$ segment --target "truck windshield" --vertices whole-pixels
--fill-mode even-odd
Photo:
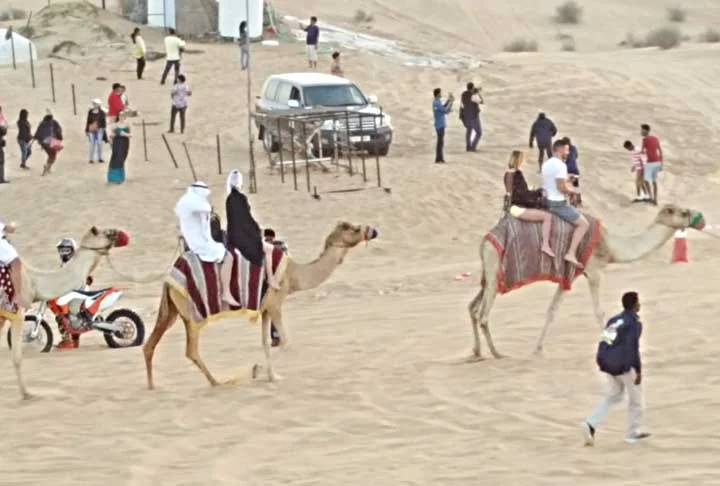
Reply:
[[[367,100],[358,88],[354,85],[330,85],[328,86],[310,86],[304,88],[304,102],[306,106],[323,106],[330,107],[353,106],[367,105]]]

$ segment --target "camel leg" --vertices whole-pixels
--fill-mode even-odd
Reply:
[[[283,322],[283,318],[281,309],[269,309],[268,312],[270,316],[272,324],[274,325],[277,331],[280,336],[280,347],[284,349],[289,345],[289,336]]]
[[[482,311],[482,302],[485,290],[486,289],[482,288],[468,306],[474,338],[473,353],[475,358],[482,359],[480,335],[479,324]]]
[[[262,324],[261,328],[262,336],[262,343],[267,370],[268,380],[273,383],[277,378],[274,373],[272,367],[270,351],[271,350],[270,341],[270,323],[271,317],[268,311],[262,313]]]
[[[171,326],[177,318],[178,314],[177,310],[172,303],[167,303],[168,305],[161,304],[161,309],[158,315],[155,326],[149,338],[143,346],[143,352],[145,360],[148,387],[149,391],[154,389],[153,369],[152,364],[155,349],[164,334]],[[166,299],[165,295],[162,299]]]
[[[15,319],[11,320],[12,346],[12,360],[20,393],[22,399],[27,399],[31,398],[31,394],[28,392],[23,379],[21,366],[22,362],[22,341],[23,333],[24,311],[20,310]]]
[[[496,286],[494,285],[490,286],[486,285],[482,301],[480,316],[479,315],[480,326],[491,354],[494,358],[499,359],[506,357],[498,352],[494,344],[489,327],[489,316],[497,294]]]
[[[192,323],[181,315],[181,318],[185,324],[186,334],[186,357],[192,361],[200,370],[205,375],[211,386],[217,386],[219,383],[210,372],[202,360],[199,354],[199,334],[197,329],[193,327]]]
[[[536,345],[535,354],[538,355],[542,353],[544,340],[550,326],[554,321],[556,312],[564,296],[564,292],[561,286],[558,286],[546,314],[546,319],[538,340]]]
[[[596,319],[601,329],[603,329],[605,325],[605,316],[600,306],[600,287],[602,280],[602,273],[592,271],[588,272],[586,271],[585,273],[588,283],[592,301],[593,309]]]

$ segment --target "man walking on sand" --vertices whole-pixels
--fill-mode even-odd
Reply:
[[[580,268],[584,268],[576,258],[578,247],[589,227],[587,219],[572,206],[568,202],[567,197],[576,192],[569,182],[567,166],[564,161],[567,157],[569,150],[568,140],[562,139],[554,142],[553,147],[553,156],[542,164],[542,171],[543,186],[546,196],[545,202],[549,211],[565,221],[575,226],[570,246],[564,260]]]
[[[466,151],[471,152],[477,151],[477,146],[482,136],[482,130],[480,116],[480,105],[483,101],[478,88],[477,89],[471,81],[466,86],[467,90],[462,93],[461,97],[460,118],[466,129],[466,134],[465,138],[466,144]]]
[[[557,129],[554,123],[541,112],[531,127],[529,141],[529,147],[533,149],[533,141],[536,140],[538,147],[538,164],[539,170],[542,170],[544,155],[550,158],[552,153],[551,146],[552,148],[553,140],[557,133]]]
[[[445,163],[444,156],[444,143],[446,123],[446,115],[451,111],[454,98],[451,92],[449,95],[447,101],[443,103],[440,88],[435,88],[433,92],[433,108],[434,124],[437,138],[436,143],[436,152],[435,163]]]
[[[654,135],[650,135],[650,126],[646,124],[641,125],[642,143],[642,153],[645,154],[647,162],[644,164],[643,173],[646,191],[650,196],[652,204],[658,205],[658,192],[657,181],[658,173],[662,170],[663,164],[663,155],[659,140]]]
[[[623,312],[609,320],[603,332],[596,356],[596,362],[600,370],[607,375],[608,386],[604,397],[597,405],[588,419],[581,426],[586,446],[594,445],[596,429],[604,422],[612,405],[621,401],[626,389],[628,396],[628,426],[624,442],[631,443],[650,437],[651,434],[639,431],[643,417],[642,377],[639,341],[642,331],[642,325],[639,319],[640,302],[637,292],[627,292],[622,297]]]
[[[177,78],[180,72],[180,67],[181,53],[185,46],[185,42],[177,36],[175,30],[169,27],[168,34],[164,40],[166,55],[166,64],[159,84],[164,85],[168,74],[172,67],[174,70],[174,74],[173,83],[177,82]]]
[[[317,63],[318,59],[317,54],[317,50],[319,38],[319,28],[317,25],[317,17],[313,15],[310,19],[310,25],[305,27],[301,26],[306,33],[306,45],[309,67],[312,69],[317,69]]]

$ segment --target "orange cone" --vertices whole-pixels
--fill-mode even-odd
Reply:
[[[675,232],[673,251],[672,256],[671,263],[688,262],[687,239],[685,230],[679,230]]]

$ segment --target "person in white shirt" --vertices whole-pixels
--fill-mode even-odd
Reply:
[[[175,208],[179,229],[189,251],[196,254],[201,261],[206,262],[222,263],[221,270],[222,300],[233,306],[241,306],[232,296],[230,290],[230,284],[232,276],[232,257],[222,242],[215,241],[212,237],[211,229],[212,207],[209,201],[210,190],[206,183],[197,181],[191,185],[180,199]]]
[[[12,304],[18,305],[22,304],[20,298],[22,290],[22,282],[21,275],[22,265],[17,251],[6,238],[6,235],[15,233],[15,225],[11,223],[5,226],[4,222],[0,221],[0,266],[9,267],[10,275],[10,279],[14,292],[14,296]]]
[[[136,74],[138,80],[142,79],[143,72],[146,64],[145,56],[146,54],[146,45],[144,41],[140,35],[140,28],[135,28],[132,32],[131,37],[133,44],[133,53],[136,60]]]
[[[553,156],[544,162],[541,169],[543,182],[543,188],[545,192],[545,203],[550,212],[575,226],[570,246],[563,260],[582,268],[576,257],[578,247],[589,226],[587,219],[567,202],[567,195],[574,193],[575,191],[568,179],[567,165],[563,162],[569,152],[569,143],[563,139],[553,142]]]
[[[174,29],[170,28],[168,31],[169,33],[164,40],[166,55],[166,64],[161,79],[161,85],[165,84],[167,76],[172,67],[174,70],[174,82],[176,82],[180,71],[180,65],[181,53],[185,46],[185,42],[177,36]]]

